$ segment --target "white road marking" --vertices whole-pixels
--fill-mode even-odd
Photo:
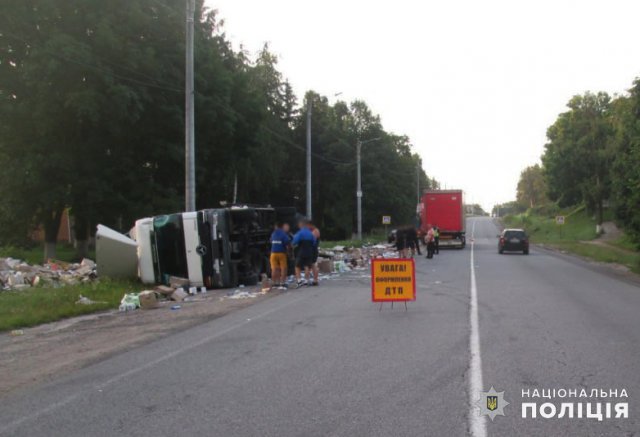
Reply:
[[[469,401],[470,405],[469,416],[469,424],[470,432],[473,437],[487,437],[485,416],[480,416],[476,404],[479,394],[483,389],[482,365],[480,347],[478,310],[477,289],[476,282],[474,258],[474,237],[476,220],[475,219],[472,226],[471,239],[470,269],[470,361],[469,384]]]
[[[90,393],[95,389],[102,391],[108,386],[168,360],[207,343],[238,328],[245,326],[253,320],[257,320],[269,315],[303,299],[307,295],[303,295],[295,299],[288,300],[283,304],[266,311],[250,319],[232,325],[225,329],[213,333],[195,342],[186,344],[186,345],[171,352],[163,355],[145,364],[135,367],[91,387],[87,390],[80,391],[68,396],[57,402],[53,403],[42,409],[30,413],[0,426],[0,435],[12,430],[27,422],[38,418],[64,406],[76,400],[82,395]]]

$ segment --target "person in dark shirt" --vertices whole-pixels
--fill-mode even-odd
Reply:
[[[421,255],[419,240],[417,231],[414,226],[410,226],[407,228],[408,242],[409,247],[411,250],[411,256],[415,256],[417,250],[417,255]]]
[[[395,243],[396,249],[399,254],[399,258],[407,258],[409,246],[407,231],[406,227],[402,227],[397,229],[396,234],[396,239]]]
[[[283,228],[283,223],[277,223],[274,231],[271,236],[271,250],[270,261],[271,267],[273,288],[286,289],[286,280],[288,268],[287,261],[287,253],[290,242],[289,236]]]
[[[297,249],[295,274],[297,282],[297,287],[308,285],[308,281],[310,270],[313,264],[313,256],[314,252],[315,238],[312,232],[309,228],[309,224],[308,220],[301,220],[299,224],[299,230],[295,235],[293,239],[293,244]],[[300,278],[303,268],[305,275],[305,279]]]
[[[310,222],[309,227],[315,239],[313,254],[312,260],[313,262],[312,268],[313,278],[312,286],[319,286],[319,271],[318,262],[319,252],[320,236],[320,232],[318,228],[314,224]]]

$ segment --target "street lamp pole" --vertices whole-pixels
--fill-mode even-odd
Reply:
[[[363,195],[361,181],[361,149],[362,145],[371,142],[381,139],[377,137],[375,138],[364,141],[358,139],[357,144],[357,190],[356,194],[357,198],[357,239],[361,241],[362,239],[362,199]]]
[[[306,137],[306,179],[307,177],[306,186],[306,216],[308,220],[312,220],[312,196],[311,163],[312,165],[311,156],[311,121],[312,109],[311,98],[307,102]]]
[[[357,238],[360,242],[362,239],[362,198],[361,173],[361,148],[362,142],[358,139],[357,146],[357,190],[356,194],[357,198]]]
[[[195,0],[186,0],[186,56],[185,101],[185,211],[195,211],[196,207],[195,172],[195,152],[194,129],[194,30],[195,8]]]

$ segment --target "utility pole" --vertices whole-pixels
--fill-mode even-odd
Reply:
[[[361,148],[362,144],[359,139],[357,142],[357,190],[356,194],[357,198],[357,239],[361,241],[362,239],[362,198],[361,173]]]
[[[195,180],[195,152],[194,129],[194,30],[195,8],[195,0],[186,0],[186,60],[185,95],[185,211],[195,211],[196,207]]]
[[[307,179],[306,186],[306,216],[308,220],[312,220],[312,199],[311,160],[311,122],[312,108],[311,99],[309,98],[307,102],[306,139],[307,154],[306,157],[306,175]]]
[[[357,193],[356,191],[357,199],[357,239],[361,241],[362,239],[362,197],[363,195],[361,181],[361,151],[362,145],[371,142],[379,140],[381,138],[377,137],[364,141],[358,139],[357,144]]]

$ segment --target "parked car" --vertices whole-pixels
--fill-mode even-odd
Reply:
[[[521,229],[505,229],[499,236],[498,251],[501,255],[506,251],[522,251],[524,255],[529,255],[529,239],[525,231]]]

